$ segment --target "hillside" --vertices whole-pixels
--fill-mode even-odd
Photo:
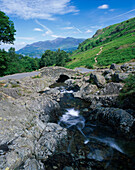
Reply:
[[[58,38],[54,40],[42,41],[36,42],[32,44],[27,45],[23,48],[17,51],[18,54],[28,55],[32,57],[39,56],[41,56],[45,51],[49,49],[49,50],[56,51],[59,47],[62,50],[69,52],[77,49],[78,45],[84,41],[84,39],[78,39],[70,37],[66,37],[68,38]]]
[[[107,66],[113,63],[122,63],[135,59],[135,18],[133,18],[126,21],[106,27],[107,28],[100,29],[94,34],[92,38],[86,39],[84,42],[80,43],[77,49],[70,58],[73,60],[69,62],[68,62],[66,66],[66,67],[71,68],[80,67],[78,66],[83,66],[91,68],[94,66]]]

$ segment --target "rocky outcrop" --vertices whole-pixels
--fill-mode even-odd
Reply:
[[[86,166],[90,168],[97,166],[101,167],[98,163],[104,159],[111,159],[108,157],[102,155],[106,152],[108,156],[110,152],[110,148],[99,141],[103,148],[95,150],[95,155],[90,153],[90,148],[84,144],[84,138],[83,133],[80,133],[78,128],[79,137],[75,134],[73,129],[73,134],[71,134],[65,129],[56,124],[58,119],[61,114],[60,106],[58,102],[63,96],[65,88],[60,87],[50,88],[48,87],[58,80],[64,80],[68,90],[72,90],[76,87],[78,91],[74,92],[74,96],[85,100],[89,102],[85,109],[81,108],[81,112],[85,113],[87,118],[86,123],[89,123],[94,120],[95,121],[100,122],[115,130],[116,135],[129,139],[135,139],[135,120],[131,111],[127,111],[117,108],[111,106],[117,106],[117,98],[123,86],[123,83],[112,82],[114,74],[127,74],[128,76],[127,70],[129,71],[130,66],[121,66],[120,72],[111,70],[99,70],[91,74],[89,82],[89,75],[76,75],[76,72],[63,68],[56,67],[50,68],[42,68],[40,77],[26,78],[18,80],[6,80],[0,83],[0,130],[0,169],[9,169],[13,170],[17,168],[20,169],[26,169],[43,170],[46,168],[59,169],[63,166],[63,169],[73,169],[80,166],[84,169]],[[57,166],[50,164],[50,161],[58,162]],[[67,149],[73,151],[73,153],[67,153]],[[93,157],[98,162],[92,162]],[[90,130],[89,126],[84,131]],[[81,150],[86,148],[86,152]],[[106,151],[104,152],[104,147]]]
[[[112,127],[117,133],[117,135],[122,135],[127,138],[135,139],[135,118],[130,114],[124,110],[123,109],[115,108],[108,108],[98,107],[91,112],[89,116],[89,120],[96,120]]]
[[[43,160],[45,161],[48,157],[49,156],[56,153],[66,150],[66,149],[68,145],[66,142],[68,141],[67,138],[67,131],[68,130],[64,129],[58,125],[53,123],[48,123],[44,129],[43,134],[42,132],[42,137],[38,140],[35,146],[35,152],[37,159]]]
[[[104,88],[98,89],[96,85],[88,84],[88,83],[84,86],[81,87],[80,91],[79,91],[75,93],[74,94],[75,97],[79,97],[91,103],[91,105],[97,105],[95,104],[99,103],[104,106],[116,106],[117,104],[117,98],[119,93],[123,86],[123,84],[119,83],[115,83],[111,82],[111,83],[106,84]]]
[[[106,82],[104,76],[101,75],[96,73],[91,73],[90,76],[90,80],[89,81],[97,85],[99,88],[104,87],[104,86]]]
[[[9,96],[16,99],[21,97],[22,94],[20,90],[18,89],[20,88],[1,88],[0,91]]]
[[[120,66],[114,63],[112,65],[111,63],[110,69],[115,70],[120,69]]]
[[[0,169],[9,169],[13,170],[17,168],[21,169],[44,169],[44,165],[41,161],[36,158],[42,155],[43,151],[45,153],[46,157],[51,154],[53,154],[59,147],[59,150],[63,148],[66,143],[66,136],[67,134],[66,129],[61,128],[60,126],[54,123],[47,123],[50,122],[56,122],[60,113],[60,107],[58,103],[46,94],[36,93],[43,90],[54,81],[49,77],[43,78],[32,78],[28,77],[20,80],[16,82],[15,80],[7,80],[1,83],[0,94],[0,109],[1,107],[0,116],[0,130],[1,128],[0,135]],[[45,145],[42,151],[41,148],[39,148]]]
[[[115,82],[122,82],[127,78],[129,74],[127,73],[116,73],[112,76],[112,80]]]

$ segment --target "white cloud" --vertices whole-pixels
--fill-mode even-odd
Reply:
[[[0,10],[1,10],[8,14],[12,14],[16,16],[18,16],[25,19],[37,18],[44,19],[52,20],[56,19],[54,17],[55,13],[57,15],[61,15],[69,13],[78,13],[79,10],[76,9],[76,7],[71,5],[70,2],[72,0],[22,0],[0,0]]]
[[[131,10],[126,12],[122,14],[116,16],[112,18],[112,19],[120,17],[130,13],[135,11],[135,9],[133,9]]]
[[[109,5],[105,4],[103,5],[98,7],[98,9],[108,9],[109,7]]]
[[[51,35],[51,37],[56,38],[60,37],[63,38],[65,37],[58,35]]]
[[[83,32],[78,28],[74,26],[69,26],[71,27],[64,27],[61,29],[66,30],[75,30],[78,31],[75,33],[79,33],[78,32],[81,33]]]
[[[34,31],[42,32],[43,30],[39,28],[34,28]]]
[[[74,27],[73,27],[65,27],[61,29],[68,30],[74,29]]]
[[[86,32],[86,33],[90,33],[94,31],[90,30],[89,28]]]
[[[35,20],[37,24],[41,26],[45,31],[46,32],[42,35],[44,36],[53,34],[52,30],[50,29],[46,26],[41,23],[37,20]]]
[[[80,33],[82,33],[82,31],[78,28],[74,26],[75,29]]]
[[[16,51],[22,48],[28,44],[26,42],[22,42],[18,43],[17,42],[14,44],[1,44],[0,48],[3,49],[5,49],[7,52],[9,48],[10,50],[11,47],[15,48]]]

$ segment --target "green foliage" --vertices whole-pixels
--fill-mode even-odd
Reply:
[[[124,105],[125,101],[127,106],[127,102],[129,106],[130,107],[134,109],[135,109],[135,99],[134,101],[135,97],[135,74],[131,74],[131,76],[130,74],[126,80],[125,78],[125,84],[123,88],[120,93],[119,98],[122,104]]]
[[[93,69],[94,68],[92,64],[88,63],[84,66],[89,69]]]
[[[120,94],[120,95],[122,98],[127,96],[128,95],[132,95],[133,98],[133,93],[135,96],[135,74],[131,74],[131,76],[130,74],[126,80],[125,78],[125,82],[124,80],[125,84]]]
[[[9,56],[8,56],[6,51],[5,50],[1,50],[0,48],[0,76],[4,75],[4,74],[7,69],[9,60]]]
[[[0,42],[6,43],[10,43],[12,44],[15,39],[14,37],[16,30],[14,29],[14,25],[12,21],[10,21],[8,16],[6,16],[4,12],[0,11]]]
[[[72,59],[72,60],[67,63],[66,62],[66,67],[69,68],[73,69],[73,68],[82,66],[85,67],[87,65],[93,65],[95,62],[94,57],[95,59],[96,54],[101,50],[99,49],[101,48],[97,47],[92,50],[88,50],[84,52],[79,53],[75,55],[73,55],[69,58]]]
[[[64,51],[59,49],[55,52],[50,50],[46,50],[44,54],[42,56],[40,62],[40,68],[46,66],[50,66],[54,65],[59,66],[65,66],[65,63],[69,61],[69,57],[68,53],[67,53]]]
[[[102,29],[97,30],[97,31],[93,37],[88,39],[83,42],[79,44],[78,49],[73,53],[77,53],[81,52],[86,51],[95,47],[103,45],[116,39],[117,38],[130,33],[134,32],[135,28],[135,18],[131,18],[133,19],[130,19],[121,23],[112,25]]]
[[[7,52],[4,50],[0,50],[0,76],[5,76],[3,75],[18,73],[25,72],[29,72],[34,70],[39,69],[39,59],[37,58],[33,58],[26,56],[19,55],[15,53],[15,49],[14,48],[10,48],[8,52]]]
[[[66,67],[71,68],[73,68],[81,66],[87,67],[96,66],[100,67],[105,66],[107,66],[113,63],[124,63],[129,61],[133,59],[135,59],[135,18],[133,18],[118,24],[112,25],[97,31],[95,35],[93,37],[86,40],[83,43],[79,44],[78,49],[74,51],[71,57],[69,57],[73,60],[69,62],[66,64]],[[103,47],[101,53],[99,53],[101,49],[99,48]],[[96,63],[94,58],[98,59],[97,60],[97,63]]]

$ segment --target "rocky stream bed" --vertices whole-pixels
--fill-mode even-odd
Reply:
[[[38,76],[24,78],[17,80],[10,79],[0,81],[0,169],[5,170],[51,170],[55,169],[62,170],[88,170],[105,169],[114,170],[119,169],[126,170],[135,169],[135,116],[134,106],[127,103],[124,106],[119,103],[118,97],[119,93],[123,86],[122,80],[126,78],[130,73],[134,74],[134,65],[130,66],[131,65],[118,66],[113,64],[110,69],[95,70],[88,74],[83,74],[76,71],[67,69],[60,67],[55,67],[43,68]]]

